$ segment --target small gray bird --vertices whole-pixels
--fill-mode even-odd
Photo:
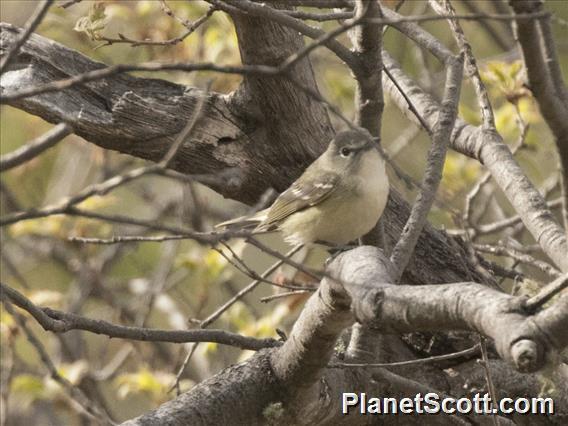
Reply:
[[[389,184],[385,169],[385,163],[369,133],[364,130],[347,130],[337,133],[325,152],[313,162],[297,180],[285,191],[280,195],[270,207],[249,217],[242,217],[216,225],[225,228],[255,226],[253,232],[282,231],[286,242],[294,245],[301,244],[318,243],[334,246],[343,246],[366,234],[375,226],[383,212],[388,198]]]

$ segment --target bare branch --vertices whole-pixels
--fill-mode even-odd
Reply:
[[[0,73],[1,75],[10,64],[19,50],[25,43],[40,23],[41,23],[53,1],[54,0],[43,0],[36,8],[33,14],[26,23],[22,31],[7,52],[3,53],[3,57],[0,63]]]
[[[239,291],[230,299],[218,308],[206,318],[200,322],[200,328],[202,329],[206,328],[215,321],[225,312],[238,301],[251,292],[263,281],[261,279],[267,278],[282,265],[285,263],[284,260],[280,259],[261,274],[260,279],[255,280]],[[176,379],[172,389],[176,387],[189,362],[197,347],[197,343],[189,349],[183,362],[176,374]],[[303,245],[298,245],[284,255],[289,258],[303,248]]]
[[[477,160],[486,166],[499,186],[520,216],[524,224],[549,257],[563,271],[568,269],[568,244],[564,230],[561,228],[548,208],[544,199],[527,177],[513,157],[509,148],[495,131],[489,131],[467,124],[462,119],[457,119],[451,142],[452,149]],[[412,93],[415,107],[423,118],[432,126],[436,121],[440,105],[429,95],[424,92],[414,81],[410,79],[387,53],[383,51],[383,60],[385,65],[394,76],[400,86],[408,93]],[[383,82],[389,94],[404,114],[407,109],[406,101],[400,95],[398,90],[386,78]],[[413,119],[413,115],[407,114],[408,118]]]
[[[478,180],[466,196],[465,208],[462,217],[466,225],[470,223],[470,219],[473,209],[473,203],[481,190],[490,180],[491,176],[491,172],[486,171]],[[521,114],[521,112],[517,103],[512,106],[514,106],[516,114],[517,122],[520,132],[519,138],[515,144],[511,149],[511,152],[514,156],[521,148],[525,146],[526,139],[530,126],[526,123]]]
[[[555,43],[551,33],[550,22],[550,17],[535,21],[517,20],[514,28],[516,37],[522,51],[530,89],[537,100],[542,114],[555,137],[555,141],[560,159],[560,172],[563,181],[561,185],[563,204],[562,216],[568,236],[568,190],[566,190],[568,179],[568,89],[564,82],[556,53]],[[510,2],[515,14],[543,11],[543,2],[536,0]],[[562,270],[567,271],[568,267]]]
[[[473,244],[474,249],[480,252],[493,254],[499,256],[507,256],[520,262],[530,265],[539,269],[552,277],[557,277],[561,275],[561,272],[546,262],[536,259],[528,254],[520,252],[512,248],[501,245]]]
[[[479,354],[480,348],[479,344],[465,350],[443,355],[440,355],[405,361],[385,363],[345,363],[333,362],[328,365],[327,368],[380,368],[403,367],[417,365],[436,363],[443,361],[452,360],[472,356]]]
[[[221,10],[225,10],[229,13],[241,12],[266,19],[272,20],[282,25],[290,28],[300,33],[313,39],[317,39],[325,35],[325,32],[317,28],[309,26],[300,20],[269,6],[264,3],[256,3],[249,0],[206,0]],[[337,56],[348,64],[353,64],[355,59],[352,52],[335,39],[329,39],[323,43],[327,48],[334,52]]]
[[[546,286],[541,289],[536,295],[527,300],[525,304],[525,308],[530,311],[533,311],[541,307],[551,299],[562,291],[566,290],[568,287],[568,274],[564,274],[553,281]]]
[[[475,89],[482,118],[483,128],[487,130],[495,130],[495,121],[492,107],[484,84],[481,78],[471,46],[466,38],[461,26],[457,20],[451,19],[448,21],[458,45],[465,56],[465,70],[466,74],[471,80]],[[449,0],[441,0],[442,4],[438,3],[438,0],[430,0],[429,3],[435,11],[440,14],[445,13],[451,16],[455,16],[455,11]]]
[[[3,155],[0,159],[0,171],[5,171],[22,164],[34,158],[46,150],[54,146],[73,131],[71,127],[65,123],[60,123],[42,135],[18,149],[10,153]]]
[[[41,360],[48,370],[51,378],[61,385],[69,395],[76,408],[83,414],[92,420],[98,421],[108,425],[115,425],[106,412],[93,401],[89,400],[82,391],[71,383],[58,372],[56,368],[43,345],[30,329],[27,325],[23,316],[14,310],[9,300],[5,300],[5,286],[0,284],[2,292],[0,294],[3,303],[6,309],[13,317],[18,325],[24,332],[28,340],[38,353]]]
[[[59,333],[63,333],[73,330],[82,330],[115,338],[145,341],[180,343],[195,342],[211,342],[238,347],[242,349],[259,350],[263,348],[274,347],[280,345],[275,339],[257,339],[221,330],[165,330],[116,325],[102,320],[95,320],[71,313],[67,313],[47,308],[38,307],[20,293],[4,284],[0,284],[3,297],[8,297],[11,302],[30,313],[45,330]]]
[[[395,282],[399,281],[407,265],[423,227],[427,220],[427,217],[433,203],[442,175],[442,171],[446,155],[457,114],[461,87],[463,68],[463,56],[459,56],[450,66],[447,72],[444,97],[439,115],[433,130],[432,145],[428,153],[427,166],[422,183],[422,187],[413,207],[411,214],[391,255],[391,261],[396,269]]]
[[[359,58],[359,67],[353,68],[357,84],[356,100],[357,110],[356,124],[370,131],[371,136],[380,137],[381,118],[384,105],[381,80],[382,64],[381,52],[382,48],[382,26],[377,24],[364,23],[354,29],[352,37],[355,51]],[[356,18],[365,20],[381,16],[381,8],[378,1],[365,1],[358,0],[356,8]]]
[[[353,313],[360,322],[369,323],[385,332],[402,332],[432,329],[466,329],[475,330],[494,340],[498,352],[502,358],[511,363],[520,371],[531,372],[543,368],[546,363],[546,354],[550,351],[562,350],[568,343],[568,330],[561,328],[559,323],[568,320],[568,297],[561,298],[548,308],[533,316],[521,309],[525,301],[479,284],[473,283],[416,286],[392,285],[392,269],[387,260],[375,261],[385,257],[376,249],[361,247],[339,256],[329,273],[334,274],[342,281],[352,301]],[[360,262],[366,257],[375,260],[373,265],[363,266]],[[326,279],[322,283],[331,282]]]
[[[105,41],[104,45],[98,47],[110,46],[110,45],[123,43],[130,44],[134,47],[151,45],[149,46],[171,46],[180,43],[193,33],[203,24],[209,19],[216,10],[214,7],[210,7],[206,13],[192,23],[184,20],[181,20],[174,15],[172,10],[166,5],[165,0],[161,0],[162,7],[168,15],[179,20],[187,29],[184,33],[177,37],[171,39],[159,41],[153,40],[137,40],[131,39],[121,34],[116,38],[101,36],[97,37],[97,40]]]

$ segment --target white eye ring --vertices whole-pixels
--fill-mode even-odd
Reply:
[[[346,148],[342,148],[340,151],[340,155],[345,158],[346,158],[350,155],[352,151],[350,149]]]

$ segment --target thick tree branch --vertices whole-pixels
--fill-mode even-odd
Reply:
[[[381,55],[382,45],[382,26],[378,24],[364,23],[353,30],[352,38],[354,49],[359,59],[359,66],[354,69],[357,86],[356,98],[357,112],[356,123],[369,131],[372,136],[380,138],[381,117],[384,106],[381,77],[382,69],[382,59]],[[382,13],[378,1],[369,1],[365,2],[358,0],[356,10],[356,18],[365,19],[380,18]]]
[[[172,167],[179,172],[207,177],[220,170],[234,170],[241,178],[238,185],[228,185],[226,180],[200,179],[203,183],[224,195],[253,205],[269,186],[283,191],[324,148],[333,133],[324,106],[284,79],[248,74],[240,90],[230,96],[209,93],[200,122],[192,134],[192,139],[183,143]],[[107,78],[61,91],[10,102],[14,106],[53,122],[67,119],[81,137],[102,147],[158,162],[165,154],[194,111],[202,91],[159,80],[137,78],[125,75],[112,75]],[[17,90],[22,87],[34,86],[102,68],[102,64],[94,62],[80,54],[34,34],[22,48],[17,68],[4,73],[2,83],[4,90]],[[408,283],[452,282],[479,277],[475,267],[466,258],[459,239],[455,240],[427,225],[422,233],[404,278]],[[244,64],[281,63],[302,48],[301,38],[294,32],[255,18],[241,16],[236,21]],[[391,191],[385,215],[386,232],[390,241],[397,240],[410,212],[409,206],[395,190]],[[294,77],[305,86],[316,88],[312,70],[308,61],[301,61],[294,66]],[[8,45],[19,32],[13,26],[2,24],[1,40]],[[277,48],[259,49],[259,42],[269,43]]]
[[[293,30],[314,39],[317,39],[325,35],[325,32],[317,28],[310,26],[299,20],[275,8],[269,6],[263,3],[258,3],[247,0],[206,0],[217,7],[221,10],[224,10],[229,13],[235,18],[241,12],[258,18],[271,20],[279,26],[285,27],[289,30]],[[348,64],[352,64],[355,58],[350,50],[335,39],[330,39],[323,44],[337,55],[337,56]]]
[[[493,339],[500,356],[521,371],[528,372],[543,368],[551,351],[561,351],[568,343],[568,330],[558,328],[558,322],[568,320],[568,297],[562,297],[549,307],[532,316],[523,310],[524,299],[511,296],[475,283],[415,286],[393,285],[392,267],[387,267],[388,261],[384,260],[381,252],[367,246],[353,250],[339,257],[329,273],[338,277],[352,301],[353,314],[361,322],[370,322],[381,330],[401,333],[418,330],[431,330],[468,329],[477,331]],[[335,292],[341,296],[341,292],[335,283]],[[323,280],[322,285],[329,281]]]
[[[354,383],[364,391],[369,385],[367,374],[351,369],[325,369],[332,355],[334,343],[342,330],[357,319],[384,332],[405,332],[415,330],[441,330],[456,329],[475,330],[493,338],[501,356],[521,371],[532,371],[543,368],[549,356],[568,345],[568,332],[559,325],[568,320],[568,296],[557,300],[552,306],[533,315],[523,310],[524,299],[511,296],[475,283],[415,286],[394,285],[393,266],[377,247],[363,246],[340,255],[330,265],[328,273],[336,278],[324,278],[317,291],[306,304],[289,337],[282,347],[259,352],[247,362],[229,368],[172,401],[125,424],[132,425],[145,425],[157,422],[186,423],[191,419],[193,424],[221,424],[229,419],[235,424],[246,414],[246,424],[264,424],[269,422],[270,408],[280,407],[286,419],[277,417],[278,424],[344,424],[358,424],[364,417],[350,416],[340,419],[337,394]],[[428,387],[385,371],[377,370],[375,393],[392,395],[431,391]]]
[[[560,171],[562,178],[563,218],[565,229],[568,236],[568,165],[568,90],[562,76],[550,27],[550,16],[539,20],[516,20],[515,35],[523,54],[523,58],[527,72],[528,84],[539,105],[542,114],[554,136],[560,159]],[[517,15],[525,13],[539,12],[543,10],[542,0],[519,0],[510,2],[512,8]]]

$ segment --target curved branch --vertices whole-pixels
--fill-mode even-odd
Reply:
[[[568,319],[568,297],[563,297],[550,307],[534,315],[523,310],[524,299],[511,296],[475,283],[418,286],[394,285],[392,264],[377,247],[363,246],[340,255],[331,263],[327,273],[336,278],[324,278],[315,294],[309,299],[286,342],[279,348],[259,352],[246,362],[229,368],[175,399],[142,416],[125,423],[129,425],[143,425],[161,422],[203,424],[237,424],[242,418],[245,424],[267,424],[271,410],[280,407],[285,418],[278,417],[279,424],[342,424],[339,393],[356,383],[359,393],[370,389],[369,373],[361,370],[325,368],[333,354],[335,342],[342,331],[357,319],[386,333],[397,333],[415,330],[475,330],[493,338],[501,356],[521,371],[534,371],[542,368],[552,352],[562,350],[568,343],[565,323]],[[378,395],[406,395],[435,390],[387,371],[376,370],[373,392]],[[350,424],[359,419],[355,414],[345,419]]]
[[[1,297],[6,297],[15,305],[29,312],[45,330],[60,333],[65,333],[72,330],[82,330],[115,338],[144,341],[180,343],[195,342],[210,342],[233,346],[249,350],[258,350],[278,346],[279,342],[273,339],[258,339],[220,330],[165,330],[116,325],[102,320],[95,320],[71,313],[67,313],[47,308],[40,308],[34,304],[22,294],[6,285],[0,283]]]
[[[563,350],[568,344],[568,330],[559,326],[562,321],[568,321],[568,294],[560,298],[551,306],[534,315],[524,309],[525,299],[509,295],[476,283],[461,283],[417,286],[393,285],[392,267],[379,249],[366,246],[358,248],[339,256],[328,272],[344,283],[343,288],[351,298],[353,312],[358,321],[371,324],[383,331],[401,333],[419,330],[475,330],[493,339],[500,356],[520,371],[527,372],[537,371],[545,366],[552,352]],[[344,297],[340,285],[324,278],[322,286],[328,283],[339,296]]]
[[[540,193],[529,180],[512,155],[510,150],[498,133],[468,124],[461,119],[457,119],[451,142],[451,146],[454,150],[477,160],[487,167],[493,177],[521,218],[526,227],[547,254],[562,271],[568,271],[568,242],[564,232],[557,222]],[[387,52],[383,52],[383,60],[386,67],[406,94],[411,95],[416,109],[425,121],[431,126],[436,122],[440,106],[433,97],[427,94],[411,79],[405,74],[399,66]],[[391,81],[384,78],[384,86],[391,98],[408,118],[415,121],[415,117],[408,112],[406,101]]]
[[[433,129],[432,144],[428,154],[426,170],[423,179],[420,192],[416,199],[409,218],[391,255],[391,261],[396,269],[395,282],[398,282],[412,254],[433,203],[441,179],[447,151],[457,115],[461,89],[464,63],[463,55],[453,60],[449,65],[446,77],[445,92],[441,109]]]
[[[5,171],[22,164],[30,160],[55,145],[67,136],[72,133],[72,128],[65,123],[60,123],[42,135],[18,149],[0,157],[0,171]]]
[[[201,118],[190,139],[183,143],[171,167],[184,174],[207,176],[220,170],[232,170],[241,178],[238,185],[227,185],[226,180],[213,179],[202,182],[225,196],[253,205],[269,186],[281,192],[323,151],[333,132],[324,106],[286,79],[249,74],[236,92],[228,96],[208,92]],[[138,78],[126,75],[112,75],[102,80],[71,87],[65,90],[11,102],[16,107],[56,123],[64,119],[74,127],[75,132],[90,142],[105,148],[157,162],[161,160],[194,111],[203,92],[161,80]],[[35,86],[99,69],[103,66],[68,48],[37,35],[32,35],[17,58],[18,65],[1,76],[4,90],[16,90],[21,87]],[[475,266],[468,260],[459,238],[454,239],[426,224],[404,278],[408,283],[449,282],[480,278]],[[257,18],[242,15],[235,20],[244,65],[268,63],[280,64],[303,47],[302,40],[298,34]],[[393,188],[384,214],[387,239],[396,242],[411,210],[405,200]],[[317,92],[314,74],[309,61],[305,59],[294,65],[294,79]],[[3,43],[10,43],[19,32],[15,27],[2,23],[0,35]],[[267,44],[263,49],[258,48],[261,42]]]

